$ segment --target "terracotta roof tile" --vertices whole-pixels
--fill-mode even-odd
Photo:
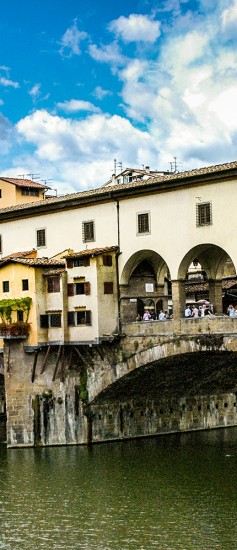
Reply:
[[[27,251],[14,252],[6,256],[2,257],[0,261],[2,261],[11,258],[18,258],[33,257],[37,256],[37,252],[35,249],[31,249],[33,250]]]
[[[0,175],[0,180],[2,180],[13,184],[17,186],[18,187],[29,187],[45,189],[49,189],[49,187],[44,184],[44,185],[34,181],[26,179],[17,178],[1,177]]]
[[[87,256],[98,255],[116,251],[118,250],[118,246],[110,246],[112,247],[97,248],[91,249],[87,249],[82,251],[69,254],[65,256],[66,259],[73,258],[71,259],[83,256]]]
[[[47,209],[47,206],[52,204],[56,205],[62,203],[88,198],[88,199],[99,196],[103,201],[103,197],[106,197],[113,192],[128,191],[137,188],[147,188],[151,187],[155,184],[163,184],[171,182],[177,182],[180,180],[188,180],[195,177],[202,176],[207,176],[211,174],[218,174],[225,172],[228,176],[228,171],[233,170],[237,170],[237,161],[233,161],[233,162],[206,167],[178,173],[171,173],[168,175],[158,175],[154,177],[151,177],[146,180],[139,180],[128,183],[118,184],[109,186],[105,186],[85,191],[83,191],[62,196],[54,197],[43,200],[39,200],[24,204],[4,208],[0,209],[0,215],[9,212],[17,212],[26,209],[35,209],[43,206]]]
[[[62,266],[61,267],[65,266],[65,264],[64,260],[59,260],[48,258],[26,258],[14,257],[10,257],[5,259],[0,262],[0,266],[7,263],[19,263],[23,265],[27,265],[30,267],[43,267],[50,266],[48,267],[58,266]]]

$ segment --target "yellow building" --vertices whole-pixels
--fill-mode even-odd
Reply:
[[[45,198],[45,193],[48,188],[47,186],[31,180],[27,179],[16,178],[0,177],[0,208],[4,208],[10,206],[14,206],[24,204],[35,201],[44,200]]]

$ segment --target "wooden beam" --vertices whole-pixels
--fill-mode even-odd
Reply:
[[[104,360],[104,356],[102,348],[101,350],[98,344],[96,347],[96,349],[101,359]]]
[[[57,358],[55,367],[52,379],[52,381],[55,381],[56,376],[57,372],[60,359],[62,348],[64,346],[60,345],[59,348],[57,356]]]
[[[85,359],[79,350],[75,347],[76,348],[74,348],[76,352],[84,364],[86,364],[87,363]]]
[[[36,370],[37,362],[39,351],[39,350],[38,348],[35,352],[33,364],[32,370],[31,381],[33,383],[35,379],[35,374]]]
[[[42,367],[40,373],[41,374],[43,374],[44,370],[45,372],[46,364],[50,350],[51,346],[49,345],[47,348],[47,349],[43,362]]]

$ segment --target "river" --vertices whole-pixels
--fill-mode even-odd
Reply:
[[[129,550],[155,549],[166,550],[237,550],[237,427],[182,434],[169,435],[115,443],[97,444],[92,447],[80,446],[25,449],[7,449],[4,443],[0,444],[0,548],[6,550],[44,549]]]

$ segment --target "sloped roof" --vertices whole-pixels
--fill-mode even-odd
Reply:
[[[0,175],[0,180],[5,181],[9,183],[13,184],[18,187],[28,187],[32,188],[49,189],[49,187],[44,184],[41,184],[37,182],[27,179],[15,178],[1,177]]]
[[[69,254],[64,257],[67,259],[71,259],[84,256],[92,256],[109,253],[110,252],[114,252],[118,250],[118,246],[110,246],[112,247],[97,248],[91,249],[87,249],[82,251]]]
[[[207,183],[212,182],[212,175],[214,180],[230,177],[234,175],[237,179],[237,161],[222,164],[176,173],[172,173],[164,175],[159,175],[151,177],[145,180],[139,180],[128,183],[117,184],[109,186],[105,186],[89,190],[56,197],[48,198],[45,200],[39,200],[24,204],[7,207],[0,209],[0,218],[5,221],[4,219],[24,216],[27,210],[28,215],[32,209],[39,212],[50,211],[55,211],[59,209],[70,208],[71,206],[76,207],[95,201],[114,200],[118,197],[125,197],[128,193],[139,192],[146,193],[150,190],[153,191],[164,191],[172,188],[172,184],[175,187]]]
[[[11,258],[21,258],[32,257],[32,254],[34,258],[37,254],[37,250],[35,249],[31,249],[33,250],[27,251],[14,252],[8,255],[1,258],[0,262]]]
[[[61,266],[65,266],[65,261],[63,260],[59,260],[51,258],[31,258],[13,257],[9,256],[11,257],[3,259],[0,262],[0,267],[9,263],[16,263],[24,265],[31,267],[51,267],[55,266],[57,267]]]

